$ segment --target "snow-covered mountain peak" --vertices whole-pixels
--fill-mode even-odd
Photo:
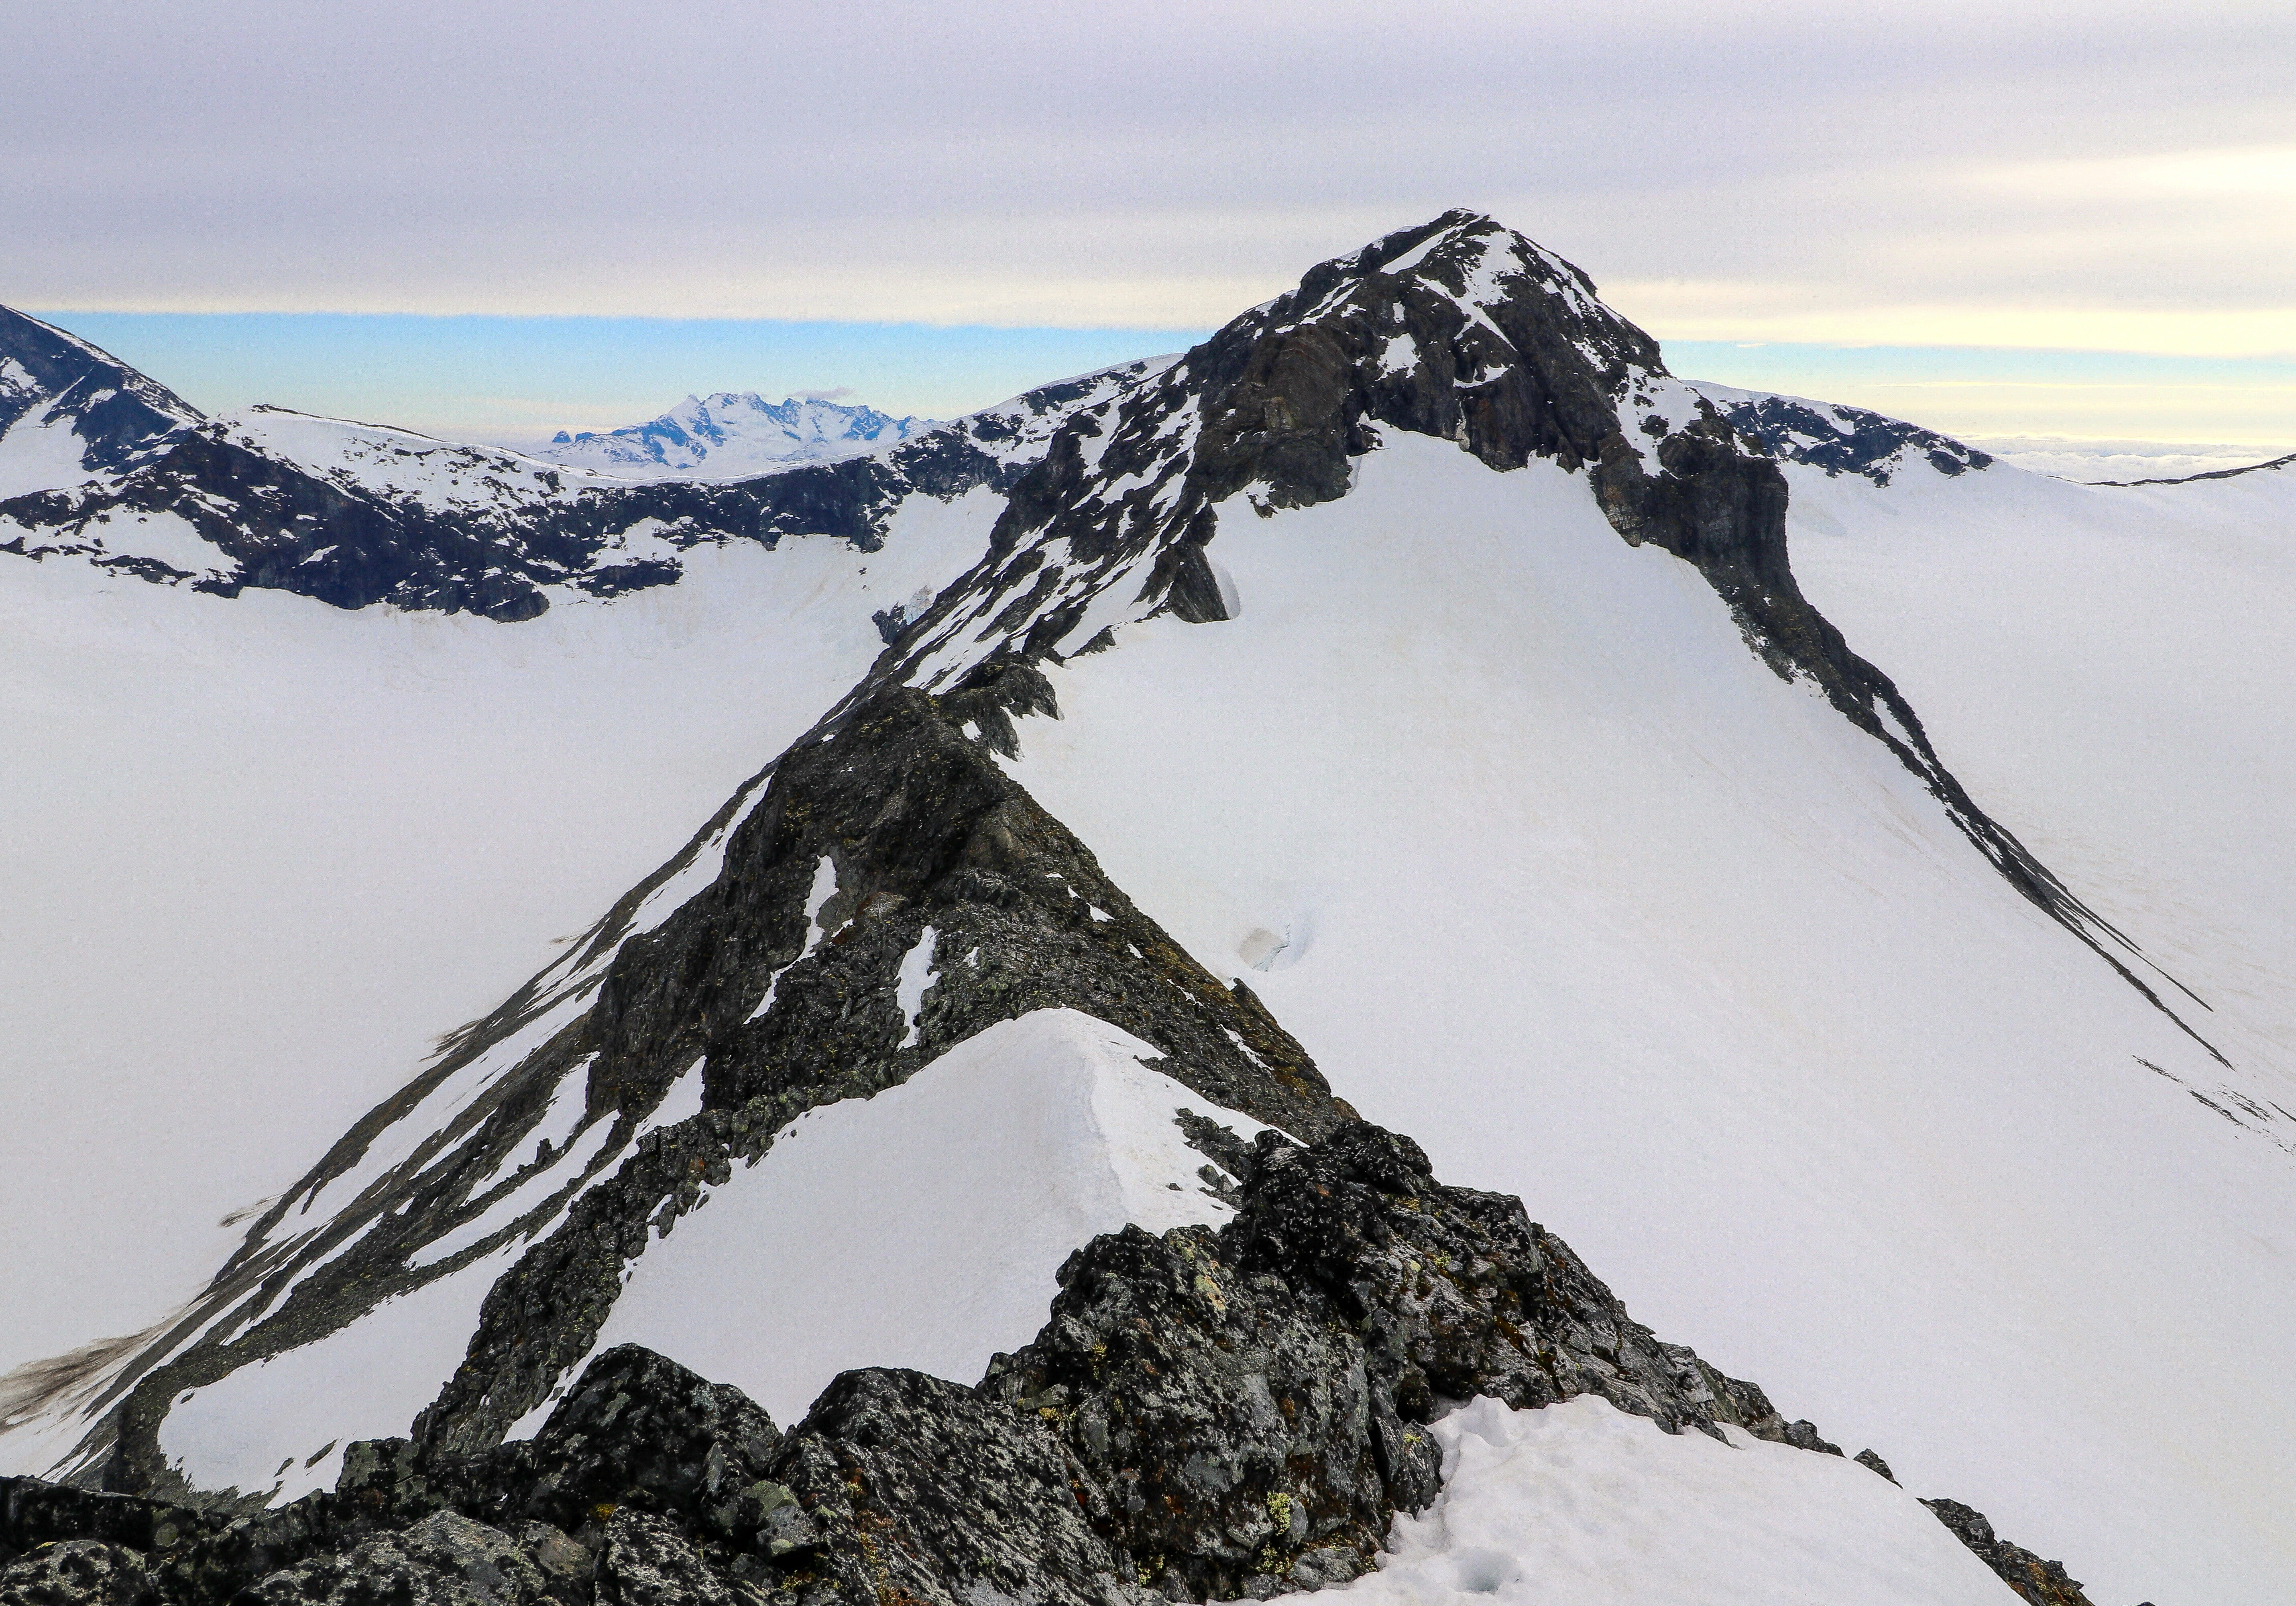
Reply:
[[[78,484],[98,475],[118,474],[148,459],[158,442],[202,415],[168,390],[85,341],[18,311],[0,307],[0,498]]]
[[[812,398],[791,398],[775,404],[756,392],[718,392],[705,399],[691,396],[651,422],[603,432],[561,432],[535,455],[553,462],[638,478],[735,478],[802,462],[827,461],[886,449],[938,426],[935,421],[906,416],[896,418],[870,408]]]

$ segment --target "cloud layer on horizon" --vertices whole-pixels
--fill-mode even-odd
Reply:
[[[1587,267],[1616,305],[1666,338],[2061,347],[2232,356],[2296,354],[2296,96],[2286,94],[2296,12],[2243,0],[2177,15],[2141,4],[1941,5],[1888,17],[1802,2],[1573,9],[1476,3],[1214,4],[795,7],[638,12],[591,1],[345,9],[246,0],[190,8],[132,0],[102,8],[41,8],[10,23],[19,75],[0,194],[11,236],[0,302],[123,309],[488,312],[1178,327],[1211,325],[1283,287],[1308,263],[1456,203],[1488,209]]]

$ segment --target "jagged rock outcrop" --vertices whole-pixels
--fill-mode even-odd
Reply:
[[[506,1535],[450,1511],[439,1511],[397,1533],[376,1534],[340,1554],[322,1554],[255,1581],[234,1598],[254,1606],[365,1606],[369,1602],[407,1602],[411,1606],[530,1606],[545,1597],[548,1581],[521,1544]]]
[[[1485,1394],[1526,1409],[1591,1392],[1674,1430],[1732,1423],[1778,1441],[1790,1431],[1757,1387],[1728,1379],[1640,1326],[1562,1241],[1528,1221],[1520,1200],[1439,1184],[1414,1142],[1354,1121],[1305,1149],[1264,1132],[1248,1159],[1238,1217],[1226,1227],[1149,1235],[1136,1228],[1095,1240],[1064,1266],[1050,1322],[1031,1347],[993,1365],[983,1389],[1044,1417],[1088,1477],[1102,1523],[1169,1598],[1225,1598],[1340,1582],[1365,1571],[1395,1511],[1423,1508],[1439,1487],[1440,1464],[1424,1427],[1447,1402]]]
[[[45,1544],[22,1560],[0,1569],[0,1606],[152,1606],[160,1595],[143,1554],[124,1546],[83,1538]]]
[[[2020,1598],[2033,1606],[2092,1606],[2079,1582],[2070,1578],[2061,1562],[2044,1560],[2033,1552],[1997,1537],[1985,1515],[1950,1499],[1926,1499],[1923,1501],[1951,1532],[2000,1577]]]

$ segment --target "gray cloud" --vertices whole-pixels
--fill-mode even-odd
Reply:
[[[2002,339],[2024,325],[2054,344],[2117,328],[2161,349],[2296,350],[2296,100],[2285,93],[2296,25],[2285,4],[1846,7],[1802,4],[1580,6],[1464,4],[873,4],[865,12],[782,4],[650,13],[594,3],[324,8],[250,0],[193,8],[135,0],[103,7],[40,7],[10,23],[16,76],[0,188],[11,237],[0,300],[37,306],[540,311],[1128,325],[1211,323],[1283,286],[1307,263],[1455,203],[1490,209],[1585,265],[1632,311],[1688,333]]]

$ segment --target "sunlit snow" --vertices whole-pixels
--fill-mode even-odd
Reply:
[[[1211,1116],[1248,1139],[1263,1128],[1141,1064],[1157,1050],[1127,1033],[1071,1009],[1046,1009],[986,1028],[887,1091],[811,1110],[637,1260],[596,1344],[645,1344],[712,1379],[739,1385],[782,1423],[793,1423],[837,1372],[864,1365],[905,1366],[971,1384],[995,1352],[1026,1344],[1044,1323],[1060,1263],[1088,1239],[1133,1222],[1152,1231],[1225,1220],[1231,1212],[1197,1178],[1206,1157],[1186,1145],[1173,1119],[1180,1108]],[[530,1434],[546,1411],[520,1425]]]

